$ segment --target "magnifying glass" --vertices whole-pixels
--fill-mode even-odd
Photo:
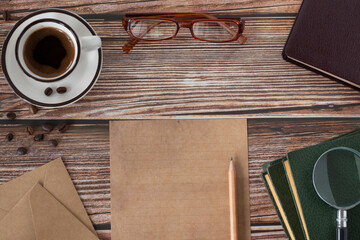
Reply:
[[[313,171],[313,184],[316,191],[320,198],[329,205],[338,210],[337,215],[337,221],[336,240],[347,240],[347,211],[360,203],[360,153],[353,149],[345,147],[338,147],[336,148],[332,148],[321,155],[315,164]]]

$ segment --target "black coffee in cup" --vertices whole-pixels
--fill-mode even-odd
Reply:
[[[65,32],[60,29],[52,27],[44,27],[32,33],[27,39],[24,45],[23,51],[23,55],[25,63],[31,72],[41,77],[47,78],[51,78],[59,76],[66,72],[73,63],[75,54],[75,47],[73,42],[69,36]]]

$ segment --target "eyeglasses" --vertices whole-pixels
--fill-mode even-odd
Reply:
[[[144,14],[128,14],[123,17],[123,26],[131,38],[131,39],[128,43],[124,45],[123,50],[126,53],[130,52],[135,45],[140,41],[160,41],[175,38],[180,28],[189,28],[193,38],[198,40],[216,43],[220,43],[233,41],[237,41],[241,44],[246,43],[246,38],[242,34],[246,23],[240,17],[217,17],[205,14]]]

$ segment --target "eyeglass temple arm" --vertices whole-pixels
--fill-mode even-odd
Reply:
[[[123,46],[123,50],[125,53],[129,53],[135,46],[139,41],[140,40],[135,39],[131,39],[128,43]],[[141,34],[140,33],[140,38],[141,38],[151,31],[150,30],[162,22],[158,22],[150,26]],[[232,34],[234,33],[234,30],[230,29],[231,28],[224,23],[219,23],[225,30]],[[240,44],[244,44],[246,42],[247,38],[240,33],[240,38],[236,41],[239,42]],[[193,14],[196,15],[200,15],[212,20],[216,20],[217,18],[213,16],[206,14]]]

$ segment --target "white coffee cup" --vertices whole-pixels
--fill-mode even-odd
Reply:
[[[60,20],[54,19],[41,19],[36,21],[35,21],[26,26],[19,36],[16,43],[16,58],[19,65],[26,75],[38,81],[45,82],[52,82],[60,80],[68,76],[76,67],[79,61],[80,57],[82,51],[95,51],[101,47],[101,40],[99,36],[89,36],[79,37],[75,30],[65,23]],[[66,71],[54,77],[46,77],[40,76],[30,70],[26,63],[24,59],[24,47],[27,40],[31,34],[43,28],[55,28],[60,30],[66,34],[72,42],[74,49],[74,56],[70,66],[67,67]]]

